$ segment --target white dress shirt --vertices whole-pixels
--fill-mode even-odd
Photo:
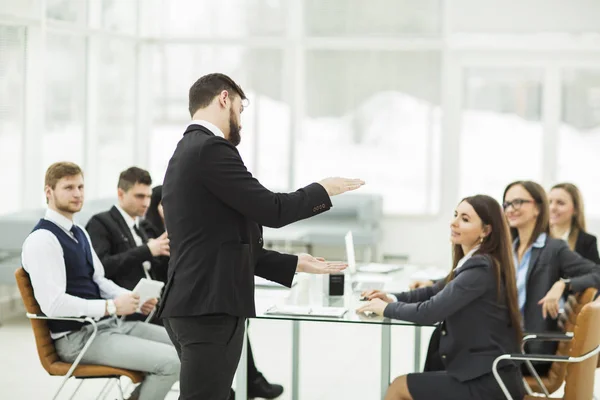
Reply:
[[[66,294],[66,285],[67,281],[63,250],[58,238],[51,232],[45,229],[38,229],[30,234],[23,243],[22,258],[23,267],[29,274],[36,299],[43,313],[50,317],[72,317],[87,316],[99,319],[105,315],[106,305],[106,300],[90,300]],[[93,248],[88,234],[83,227],[77,225],[84,233],[88,241],[93,259],[94,274],[93,279],[100,289],[100,294],[103,299],[111,299],[129,291],[119,286],[104,276],[104,268]],[[44,219],[54,223],[67,233],[73,240],[77,241],[70,230],[73,225],[72,221],[52,209],[47,209]],[[53,339],[63,336],[68,332],[51,334]]]
[[[458,261],[457,265],[454,270],[455,272],[465,264],[472,256],[479,248],[481,246],[475,246],[474,248],[465,255]]]
[[[133,218],[118,205],[114,205],[121,214],[123,218],[130,230],[130,232],[137,246],[144,246],[143,240],[138,234],[134,228],[134,227],[139,229],[139,223],[140,217]],[[142,264],[147,279],[151,279],[149,272],[151,268],[151,263],[148,261],[144,261]]]
[[[215,136],[219,136],[220,137],[225,138],[225,136],[223,132],[215,125],[205,120],[192,120],[189,125],[199,125],[204,127],[210,130]]]

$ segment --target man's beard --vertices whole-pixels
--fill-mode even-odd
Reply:
[[[73,214],[78,212],[82,209],[83,205],[83,201],[82,200],[81,205],[76,205],[70,202],[68,202],[60,203],[56,197],[54,197],[54,204],[55,208],[59,211]]]
[[[240,144],[241,140],[240,128],[238,122],[235,117],[235,115],[233,111],[233,109],[230,110],[229,128],[229,132],[228,141],[232,144],[237,147]]]

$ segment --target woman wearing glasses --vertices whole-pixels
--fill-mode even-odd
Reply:
[[[548,200],[544,189],[537,183],[530,181],[515,181],[505,188],[503,206],[513,239],[513,254],[516,271],[516,277],[519,307],[524,323],[524,331],[535,332],[545,332],[560,331],[557,320],[560,299],[565,291],[580,292],[587,288],[600,286],[600,268],[594,263],[571,251],[565,241],[550,237]],[[557,342],[539,342],[535,341],[528,344],[527,349],[528,353],[545,354],[555,354]],[[546,374],[550,366],[549,363],[534,364],[539,373]]]
[[[552,187],[548,195],[549,199],[550,213],[550,230],[552,237],[562,239],[567,242],[570,249],[581,255],[581,256],[594,262],[600,265],[600,258],[598,250],[596,237],[586,232],[586,227],[583,200],[579,189],[574,185],[570,183],[561,183]]]

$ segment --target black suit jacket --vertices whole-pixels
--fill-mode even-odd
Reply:
[[[161,317],[193,316],[219,313],[242,317],[255,317],[254,290],[254,274],[290,287],[297,265],[297,257],[263,249],[262,226],[280,227],[325,211],[331,207],[329,196],[320,184],[312,184],[293,193],[273,193],[261,185],[247,170],[236,148],[226,140],[216,136],[205,127],[191,124],[185,132],[170,161],[164,178],[162,202],[165,216],[165,226],[170,238],[170,257],[168,277],[159,312]]]
[[[518,352],[519,348],[515,329],[512,325],[508,308],[505,303],[503,282],[500,291],[500,299],[493,265],[490,256],[475,255],[464,263],[456,272],[455,277],[447,285],[444,279],[431,286],[397,294],[398,302],[387,305],[383,314],[387,317],[428,325],[441,322],[441,333],[439,347],[442,362],[448,374],[460,381],[470,380],[491,372],[494,359],[502,354]]]
[[[597,264],[600,264],[600,256],[598,250],[597,239],[595,236],[588,233],[580,230],[578,234],[574,249],[578,254],[587,259]]]
[[[560,278],[572,278],[570,288],[571,292],[580,292],[589,287],[600,287],[600,266],[584,258],[569,249],[568,244],[563,240],[548,237],[544,247],[539,248],[531,247],[531,258],[526,280],[526,299],[523,313],[525,331],[534,333],[560,331],[557,321],[548,316],[545,320],[542,315],[542,307],[538,303]],[[532,341],[527,346],[528,353],[552,354],[556,352],[557,344],[552,342],[542,342]]]
[[[146,278],[142,264],[146,261],[152,262],[153,257],[147,245],[137,246],[129,228],[117,208],[113,206],[110,210],[94,215],[85,226],[90,236],[93,246],[105,269],[105,276],[124,288],[132,290],[141,278]],[[143,226],[140,224],[140,229],[143,233]]]

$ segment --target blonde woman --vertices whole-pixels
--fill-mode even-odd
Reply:
[[[600,264],[600,259],[596,237],[586,232],[585,218],[583,200],[580,191],[574,184],[568,183],[560,183],[552,187],[549,193],[550,219],[550,231],[552,237],[565,240],[568,244],[570,249],[595,263]]]

